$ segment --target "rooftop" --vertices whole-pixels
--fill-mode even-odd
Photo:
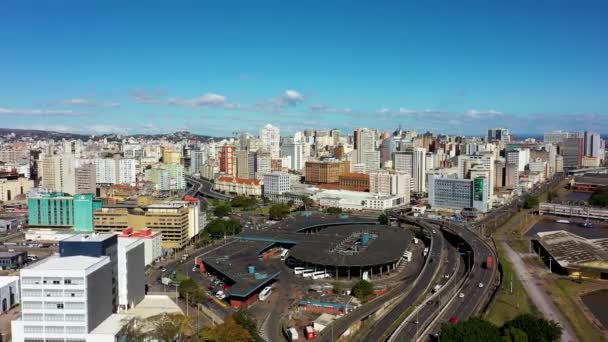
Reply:
[[[587,173],[583,175],[575,177],[575,183],[581,183],[594,184],[602,186],[608,186],[608,174],[601,174]]]
[[[95,266],[110,262],[108,257],[71,256],[67,257],[51,256],[26,268],[29,270],[39,270],[62,271],[82,271]]]
[[[261,181],[257,179],[246,179],[242,178],[230,177],[223,176],[218,178],[217,182],[221,182],[236,183],[240,184],[257,186],[261,185]]]
[[[608,270],[608,238],[600,239],[587,239],[572,233],[563,230],[557,231],[541,232],[537,233],[540,243],[562,267],[566,268],[579,267],[585,267]]]
[[[4,258],[17,256],[28,252],[25,251],[16,251],[12,252],[6,251],[0,251],[0,257]]]
[[[83,241],[98,242],[104,241],[111,238],[117,234],[114,233],[78,233],[66,238],[61,241],[64,242],[79,242]]]
[[[0,276],[0,288],[2,288],[14,282],[19,280],[19,276]]]

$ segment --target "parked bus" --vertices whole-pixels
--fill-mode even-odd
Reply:
[[[308,278],[306,277],[311,277],[315,271],[316,270],[308,269],[306,270],[302,273],[302,274],[303,277]]]
[[[258,297],[260,301],[263,301],[267,299],[272,293],[272,287],[268,286],[267,286],[259,293]]]
[[[288,253],[288,249],[283,249],[283,251],[281,253],[280,258],[281,260],[285,260],[287,257]]]
[[[297,275],[301,275],[306,269],[303,267],[296,267],[292,270],[294,270],[294,274]]]
[[[330,277],[330,274],[324,271],[317,271],[319,272],[314,272],[312,275],[312,279],[314,280],[327,278]]]

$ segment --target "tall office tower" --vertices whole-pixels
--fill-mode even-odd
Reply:
[[[76,231],[83,232],[93,232],[93,215],[94,211],[101,208],[102,204],[100,200],[95,200],[93,194],[85,194],[70,196],[66,196],[62,193],[52,193],[50,194],[42,194],[35,197],[28,198],[28,221],[30,227],[53,228],[72,228]]]
[[[42,187],[49,189],[51,191],[61,191],[62,187],[62,160],[60,156],[44,156],[40,158],[39,167],[39,174],[41,178],[41,183]]]
[[[96,175],[95,168],[94,164],[90,163],[88,164],[84,164],[76,168],[75,169],[75,190],[74,194],[96,194]]]
[[[396,151],[396,145],[395,141],[393,137],[390,137],[386,138],[381,142],[379,150],[380,150],[380,161],[381,163],[385,163],[387,161],[391,160],[392,156],[392,153]]]
[[[138,159],[138,160],[144,157],[144,148],[142,145],[136,144],[124,144],[122,147],[123,154],[124,158],[134,159]]]
[[[603,141],[601,138],[600,134],[591,132],[584,131],[584,155],[592,157],[599,157],[603,159]]]
[[[16,342],[51,341],[86,341],[87,335],[112,314],[112,288],[112,265],[109,257],[98,257],[80,256],[62,257],[52,256],[27,268],[21,269],[20,273],[21,283],[21,319],[11,321],[12,341]]]
[[[206,151],[202,150],[192,150],[191,152],[191,156],[190,173],[192,174],[199,173],[202,167],[206,161],[207,160],[207,156]]]
[[[563,157],[563,169],[573,169],[580,168],[582,163],[582,159],[584,154],[584,140],[581,138],[575,137],[577,138],[567,138],[560,144],[561,148],[561,154]]]
[[[171,190],[171,182],[168,170],[163,168],[153,167],[145,170],[144,177],[145,180],[150,182],[154,185],[154,189],[160,191],[167,191]]]
[[[137,178],[136,179],[137,173],[137,160],[133,159],[121,158],[115,158],[114,162],[117,164],[115,168],[117,172],[117,176],[115,178],[115,182],[118,184],[122,184],[135,185]]]
[[[235,175],[234,160],[234,146],[226,144],[221,147],[220,154],[220,172],[224,172],[227,175],[231,176]]]
[[[393,153],[393,168],[397,171],[405,173],[411,176],[413,175],[413,151],[397,151]]]
[[[307,183],[319,184],[320,183],[339,183],[339,177],[350,172],[350,161],[326,160],[324,161],[307,161],[305,164],[305,179]]]
[[[143,239],[129,239],[119,238],[117,244],[118,298],[118,304],[121,309],[128,309],[132,308],[140,302],[145,296],[145,248]]]
[[[503,159],[499,160],[495,160],[494,165],[494,179],[493,183],[496,188],[501,188],[505,186],[505,171],[506,161]]]
[[[530,149],[517,149],[515,150],[509,150],[505,152],[506,162],[512,164],[518,164],[518,172],[524,172],[525,168],[529,163],[530,157]]]
[[[235,152],[236,168],[236,177],[239,178],[244,179],[248,179],[249,177],[249,156],[250,152],[246,150],[240,150]]]
[[[509,189],[519,189],[519,175],[518,166],[517,164],[507,163],[505,167],[505,173],[504,177],[505,181],[505,187]]]
[[[170,164],[166,164],[165,167],[168,173],[169,178],[170,182],[170,186],[171,190],[182,190],[186,188],[186,184],[184,172],[184,166],[180,164],[172,163]]]
[[[241,132],[239,136],[239,140],[240,150],[244,150],[248,149],[249,144],[248,146],[249,139],[253,138],[252,137],[248,132]]]
[[[578,132],[569,132],[559,130],[555,131],[545,132],[543,141],[546,143],[552,143],[556,144],[561,143],[566,139],[571,138],[576,138],[580,137],[580,133]]]
[[[115,184],[115,177],[117,172],[115,160],[111,158],[97,158],[92,160],[96,167],[96,182],[99,184]]]
[[[423,148],[415,148],[413,151],[413,163],[412,168],[413,170],[412,177],[414,180],[414,184],[413,191],[422,193],[426,191],[426,150]]]
[[[373,172],[369,174],[369,184],[370,192],[385,195],[401,195],[407,197],[407,202],[409,202],[409,196],[411,191],[410,184],[410,176],[404,173],[398,172],[390,172],[387,170],[378,170],[380,171]]]
[[[371,151],[375,151],[375,136],[373,131],[369,129],[365,128],[361,128],[356,130],[356,163],[366,163],[366,157],[367,153]]]
[[[446,208],[460,210],[467,208],[475,208],[481,212],[485,212],[489,209],[487,199],[488,185],[485,178],[481,177],[473,179],[457,179],[456,175],[438,174],[431,174],[429,177],[429,202],[432,207],[441,208]]]
[[[363,156],[364,156],[365,161],[364,166],[365,164],[365,173],[368,173],[376,171],[376,170],[380,169],[380,151],[366,151]]]
[[[340,142],[341,134],[340,130],[336,129],[332,129],[330,132],[330,135],[332,139],[333,143],[332,145],[335,146],[339,144]]]
[[[480,154],[472,155],[462,155],[458,156],[458,166],[459,178],[464,179],[469,177],[469,170],[476,164],[480,164],[484,166],[488,170],[490,175],[494,173],[494,164],[495,158],[493,152],[485,152]],[[487,199],[490,200],[494,193],[494,177],[490,177],[488,181],[488,194],[490,197]]]
[[[266,147],[271,154],[271,158],[279,158],[280,152],[280,129],[270,124],[265,125],[260,131],[260,138],[264,147]]]
[[[427,171],[431,170],[437,167],[436,162],[436,156],[434,153],[430,152],[426,152],[426,160],[425,164],[426,170]]]
[[[492,142],[501,142],[505,143],[510,142],[510,132],[508,128],[489,128],[488,131],[487,137],[487,141]]]
[[[294,139],[287,139],[281,147],[281,157],[291,157],[289,169],[297,171],[301,171],[304,167],[304,144]]]
[[[117,235],[112,233],[95,233],[91,234],[76,234],[59,242],[59,253],[62,258],[78,256],[85,256],[98,258],[106,256],[110,258],[111,268],[111,298],[112,308],[116,308],[118,304],[118,258]]]
[[[270,152],[259,151],[255,153],[255,179],[260,179],[261,181],[266,173],[271,173],[272,169],[272,158]]]
[[[163,163],[180,163],[181,161],[181,151],[171,148],[165,147],[167,148],[164,148],[162,153]]]

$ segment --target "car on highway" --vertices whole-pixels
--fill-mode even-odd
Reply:
[[[455,324],[458,322],[458,318],[456,316],[452,316],[449,321],[450,323]]]
[[[483,288],[484,286],[483,282],[480,282],[478,285],[479,288]]]
[[[465,296],[465,294],[461,292],[458,296],[460,298],[464,298]]]

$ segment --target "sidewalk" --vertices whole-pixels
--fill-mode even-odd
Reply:
[[[563,330],[561,342],[573,342],[577,341],[576,335],[571,327],[569,322],[555,305],[550,297],[546,293],[537,283],[535,275],[529,271],[520,255],[511,248],[505,241],[501,241],[501,246],[512,265],[516,273],[520,278],[523,285],[530,298],[534,304],[543,315],[547,319],[553,320],[557,322],[562,326]]]

